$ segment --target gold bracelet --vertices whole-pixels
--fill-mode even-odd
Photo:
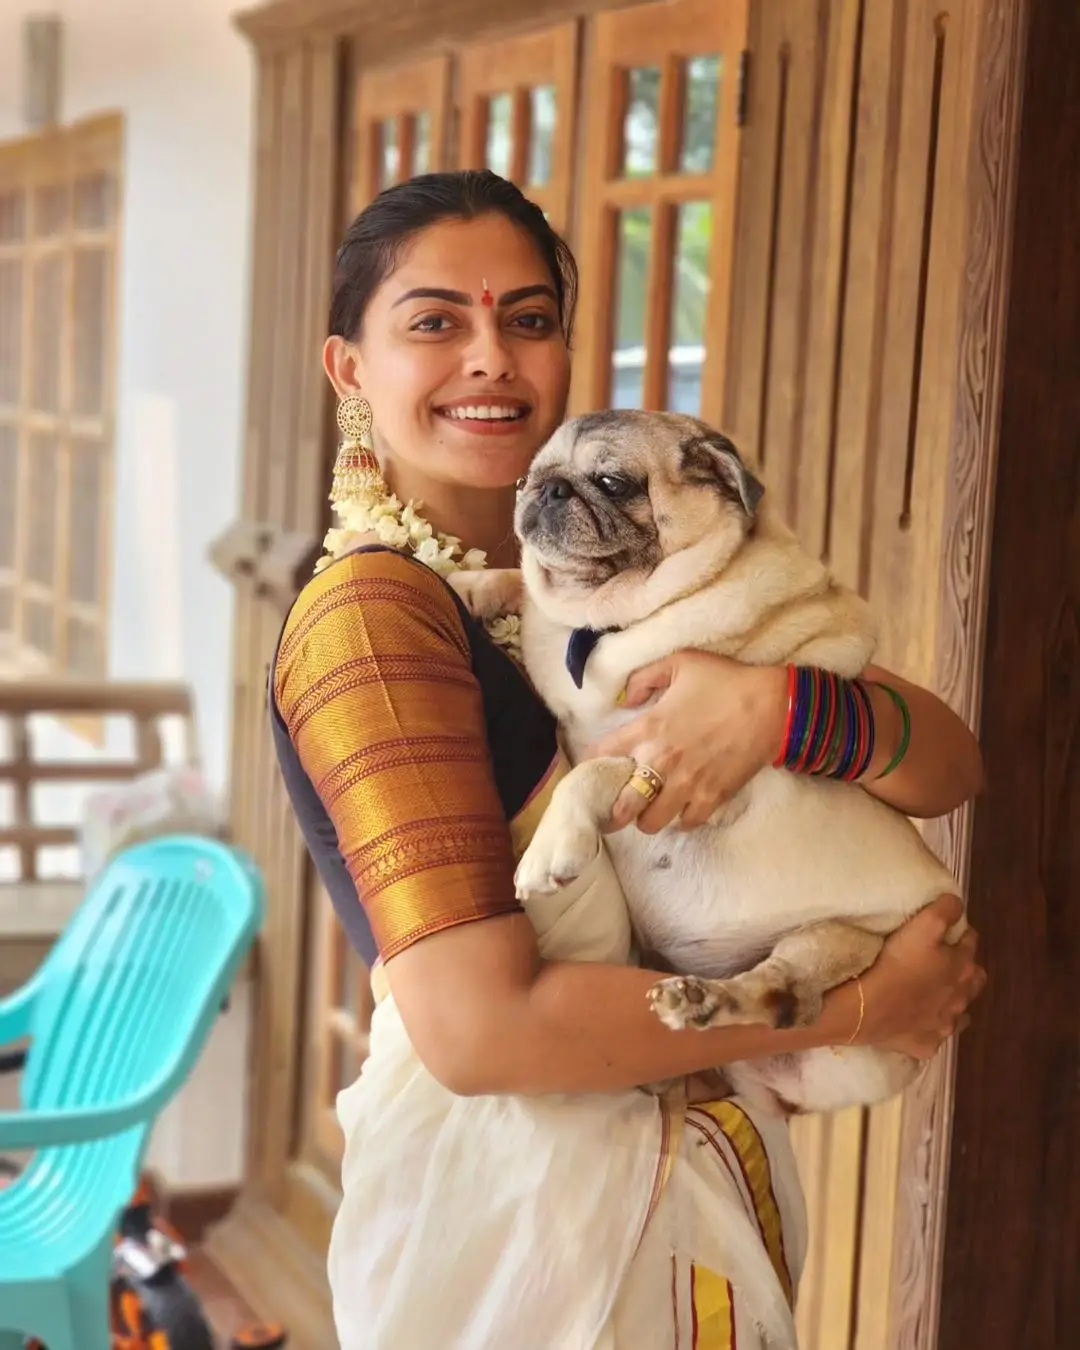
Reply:
[[[833,1054],[838,1057],[842,1057],[844,1048],[853,1046],[863,1027],[865,1016],[865,995],[860,976],[855,976],[855,981],[858,990],[860,1003],[857,1024],[849,1039],[839,1047],[835,1045],[830,1047]]]
[[[865,1013],[865,998],[863,986],[860,977],[856,975],[855,980],[858,990],[860,1002],[858,1021],[855,1029],[846,1044],[850,1046],[854,1044],[862,1029],[864,1023]]]

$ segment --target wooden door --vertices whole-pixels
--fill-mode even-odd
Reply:
[[[742,78],[748,14],[747,0],[668,0],[599,14],[590,30],[585,83],[590,94],[577,235],[582,286],[572,403],[575,412],[610,406],[667,408],[715,419],[722,405],[730,308],[731,272],[738,179]]]
[[[579,23],[570,22],[532,33],[466,47],[458,59],[457,102],[460,112],[458,168],[489,168],[519,185],[544,211],[557,231],[569,232],[574,182],[574,152],[578,105],[577,87]]]

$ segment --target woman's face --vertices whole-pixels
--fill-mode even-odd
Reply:
[[[480,488],[506,488],[525,473],[533,456],[563,419],[569,384],[569,355],[561,329],[552,279],[529,234],[502,216],[493,214],[470,221],[443,221],[422,232],[403,250],[396,269],[378,288],[368,305],[359,342],[330,338],[323,359],[339,396],[359,392],[372,406],[376,450],[436,481]]]

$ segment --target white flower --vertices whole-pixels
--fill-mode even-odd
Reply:
[[[520,627],[520,615],[506,615],[487,621],[485,627],[493,643],[505,651],[513,660],[520,660],[522,647]]]
[[[414,550],[414,557],[440,575],[445,576],[459,570],[453,556],[453,549],[441,545],[439,539],[434,536],[423,540]]]
[[[477,549],[469,549],[460,560],[459,567],[463,570],[483,570],[486,566],[486,551]]]
[[[380,541],[392,547],[399,548],[404,548],[409,542],[408,530],[393,516],[380,516],[375,523],[375,532]]]
[[[392,496],[376,501],[370,508],[372,519],[376,521],[385,518],[393,518],[397,520],[401,511],[401,503],[396,497]]]
[[[497,617],[487,622],[487,630],[494,641],[498,643],[510,642],[520,639],[520,616],[512,614]]]
[[[417,514],[414,504],[410,502],[403,509],[400,514],[401,523],[406,530],[409,538],[415,543],[419,543],[431,539],[434,534],[433,528],[430,523]]]
[[[369,533],[374,529],[375,518],[370,509],[358,503],[344,503],[338,510],[338,517],[341,524],[338,534],[353,533]]]
[[[340,556],[345,549],[346,541],[350,531],[339,528],[332,528],[327,531],[323,543],[323,547],[327,554],[331,555],[331,560],[335,557]]]

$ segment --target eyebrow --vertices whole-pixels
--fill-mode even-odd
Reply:
[[[468,293],[449,289],[429,287],[421,287],[408,290],[394,302],[394,307],[415,299],[432,299],[463,306],[471,306],[474,302]],[[497,305],[502,309],[526,299],[539,296],[547,297],[557,304],[557,297],[553,288],[545,284],[538,284],[515,289],[504,293],[498,298]]]

